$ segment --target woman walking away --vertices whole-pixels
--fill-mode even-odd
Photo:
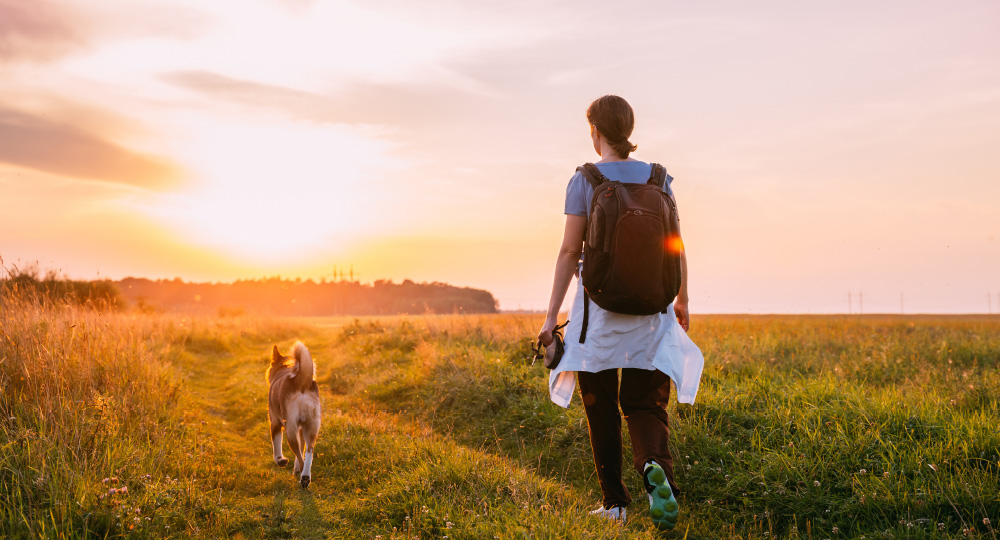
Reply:
[[[566,225],[557,261],[547,317],[537,337],[543,345],[551,345],[558,315],[573,276],[580,277],[566,333],[566,348],[561,360],[550,375],[550,398],[560,406],[568,407],[578,379],[588,423],[592,450],[603,497],[602,506],[590,513],[624,523],[631,498],[622,478],[623,447],[620,408],[624,414],[632,440],[635,470],[644,480],[653,521],[661,530],[675,527],[679,509],[674,495],[679,494],[668,444],[669,426],[667,411],[671,379],[676,384],[679,402],[694,403],[703,364],[701,353],[686,335],[689,325],[686,257],[680,236],[671,184],[672,179],[661,166],[628,157],[637,148],[629,140],[634,124],[633,110],[622,97],[608,95],[595,100],[586,111],[593,145],[601,160],[579,168],[568,184],[565,203]]]

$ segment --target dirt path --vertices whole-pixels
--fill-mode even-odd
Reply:
[[[186,368],[199,454],[193,458],[219,499],[219,515],[209,516],[213,529],[233,538],[380,538],[384,539],[437,538],[575,538],[580,532],[580,519],[587,511],[579,506],[584,497],[573,488],[535,473],[534,469],[502,455],[462,445],[409,417],[390,413],[366,399],[363,388],[332,388],[321,380],[334,369],[347,370],[367,376],[378,376],[377,368],[371,370],[338,356],[337,327],[313,327],[303,336],[316,362],[323,407],[322,424],[313,467],[313,481],[307,490],[300,488],[293,475],[291,464],[281,469],[272,462],[267,420],[265,371],[269,361],[269,346],[241,343],[220,354],[194,356]],[[635,538],[600,520],[585,520],[591,538]],[[284,454],[291,457],[286,441]]]

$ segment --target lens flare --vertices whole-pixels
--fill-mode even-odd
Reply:
[[[665,239],[664,244],[665,250],[674,253],[679,253],[683,252],[684,248],[683,242],[680,236],[672,236]]]

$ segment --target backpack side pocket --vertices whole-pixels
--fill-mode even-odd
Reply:
[[[587,237],[586,244],[588,249],[600,252],[606,251],[604,246],[605,226],[605,217],[604,212],[600,205],[595,205],[589,219],[587,230]]]

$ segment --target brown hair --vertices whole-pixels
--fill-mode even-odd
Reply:
[[[621,159],[627,158],[630,153],[636,150],[637,146],[631,143],[628,139],[634,127],[634,114],[632,108],[625,99],[614,95],[605,95],[594,101],[587,109],[587,119],[608,141],[612,148]]]

